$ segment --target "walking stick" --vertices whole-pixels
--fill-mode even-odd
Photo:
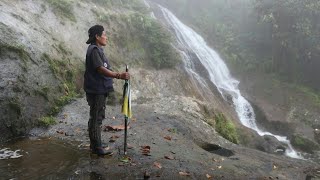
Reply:
[[[124,155],[128,154],[127,153],[127,130],[128,118],[128,114],[130,109],[129,106],[130,108],[129,100],[130,96],[129,98],[130,93],[128,87],[129,89],[129,84],[128,80],[125,80],[123,95],[124,103],[123,104],[122,110],[125,115],[125,129],[124,134],[125,132],[124,137]],[[128,65],[126,65],[126,72],[128,72]],[[124,101],[129,101],[127,102]],[[128,107],[125,107],[126,106]]]

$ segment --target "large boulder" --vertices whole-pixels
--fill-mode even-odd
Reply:
[[[279,141],[273,136],[268,135],[264,135],[263,138],[265,140],[258,145],[258,149],[262,150],[262,151],[270,153],[283,154],[285,152],[287,145]]]
[[[290,138],[290,140],[292,144],[293,147],[298,150],[313,154],[315,152],[320,150],[320,148],[319,144],[315,142],[300,134],[293,134]]]

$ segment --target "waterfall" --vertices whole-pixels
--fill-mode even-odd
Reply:
[[[159,5],[165,19],[173,30],[179,44],[181,46],[185,49],[187,49],[195,54],[201,63],[206,69],[208,71],[209,77],[212,82],[217,88],[220,93],[225,100],[227,97],[231,97],[238,117],[243,125],[247,127],[256,131],[260,136],[269,135],[273,136],[282,142],[288,145],[285,154],[290,157],[295,158],[302,158],[292,147],[287,137],[275,135],[268,132],[264,132],[258,128],[256,123],[254,110],[250,103],[242,96],[238,87],[239,81],[233,78],[230,73],[229,70],[224,62],[217,53],[207,45],[203,38],[190,28],[182,23],[176,16],[167,9]],[[197,72],[192,69],[192,63],[186,53],[182,53],[185,63],[185,65],[189,66],[185,68],[193,74]],[[196,78],[202,81],[198,74]]]

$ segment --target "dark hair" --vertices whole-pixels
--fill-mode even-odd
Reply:
[[[89,38],[86,43],[86,44],[90,44],[94,43],[96,39],[95,37],[96,35],[101,36],[102,36],[103,30],[104,32],[104,27],[100,25],[95,25],[93,26],[88,30],[88,34]]]

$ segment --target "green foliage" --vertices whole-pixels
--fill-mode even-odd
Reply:
[[[220,114],[215,115],[215,128],[218,133],[223,137],[228,140],[236,144],[240,143],[239,142],[238,135],[236,129],[236,128],[233,123],[229,120],[225,118],[225,117],[222,113],[218,113]]]
[[[168,0],[155,0],[174,11],[177,16],[203,36],[208,43],[214,46],[231,67],[239,72],[256,72],[261,73],[276,74],[278,78],[288,82],[303,84],[320,90],[320,85],[318,80],[319,74],[318,68],[320,64],[319,60],[320,56],[319,52],[320,48],[319,34],[320,30],[318,19],[320,19],[320,1],[298,0],[236,0],[232,1],[218,0],[213,1],[181,0],[172,1]]]
[[[47,127],[51,125],[57,124],[56,123],[56,121],[54,117],[50,116],[46,117],[43,117],[39,119],[39,125]]]
[[[29,53],[25,50],[24,46],[18,45],[12,45],[0,43],[0,54],[2,55],[8,52],[12,52],[17,54],[21,59],[22,60],[25,62],[30,59],[31,59]]]
[[[109,40],[110,47],[107,48],[111,49],[117,46],[124,51],[127,57],[121,58],[121,54],[116,54],[110,53],[109,56],[112,61],[113,59],[113,65],[117,67],[120,64],[124,63],[124,58],[127,58],[131,53],[134,54],[130,60],[130,62],[125,62],[130,65],[130,63],[135,65],[142,61],[146,62],[150,65],[158,69],[165,68],[173,68],[178,62],[179,64],[180,57],[171,45],[172,39],[169,32],[164,28],[155,20],[151,18],[147,15],[140,13],[116,14],[100,12],[96,10],[92,10],[99,20],[103,22],[108,24],[110,29],[105,30],[111,34]]]
[[[320,43],[318,40],[320,28],[317,21],[320,17],[320,1],[298,0],[292,0],[288,1],[282,0],[277,1],[257,0],[255,6],[256,13],[260,20],[260,26],[270,26],[269,30],[261,32],[261,37],[263,34],[269,36],[269,40],[263,43],[270,49],[269,59],[272,59],[272,71],[278,74],[287,81],[295,83],[300,83],[320,89],[317,78],[318,74],[318,65],[314,65],[319,63],[318,59],[320,56],[317,52],[319,51]]]
[[[316,143],[298,134],[296,134],[292,136],[291,141],[291,142],[293,146],[294,147],[298,149],[309,153],[314,153],[312,152],[320,149],[320,146]]]
[[[93,0],[93,2],[101,6],[103,6],[107,8],[116,7],[121,8],[125,8],[134,10],[139,12],[144,13],[148,12],[148,11],[144,4],[142,0]]]
[[[112,0],[92,0],[92,2],[93,2],[100,5],[107,7],[111,6],[112,4]]]
[[[19,63],[21,68],[24,72],[27,72],[27,61],[30,60],[34,62],[30,56],[30,54],[26,51],[24,46],[20,45],[11,45],[4,43],[5,44],[0,43],[0,55],[9,54],[7,53],[12,53],[17,54],[22,61],[22,63]]]
[[[47,0],[48,4],[52,7],[54,13],[58,16],[63,17],[61,18],[66,18],[74,22],[76,22],[76,19],[73,13],[73,8],[72,1],[70,0]]]
[[[151,18],[138,13],[136,13],[131,15],[130,20],[132,24],[136,28],[137,32],[136,32],[139,36],[146,44],[146,48],[148,48],[152,62],[155,67],[159,69],[166,68],[171,68],[175,66],[179,61],[178,55],[171,45],[172,39],[168,31],[165,30],[158,22]]]
[[[64,55],[72,55],[72,52],[67,50],[67,49],[63,43],[59,43],[58,48],[60,52]]]
[[[308,97],[319,107],[320,107],[320,93],[308,87],[300,85],[290,85],[293,86],[297,89],[302,92]]]
[[[54,98],[54,104],[50,113],[50,115],[54,115],[58,113],[64,105],[65,105],[70,102],[74,98],[79,96],[77,88],[75,83],[76,81],[76,77],[80,75],[80,70],[73,68],[76,66],[69,63],[68,64],[65,60],[61,60],[55,59],[50,58],[48,54],[44,53],[42,56],[42,59],[48,62],[50,66],[49,66],[56,78],[60,80],[61,84],[60,86],[63,94],[62,96]],[[44,86],[40,92],[40,95],[44,94],[42,95],[47,98],[47,91],[49,91],[50,90],[45,87]]]
[[[71,63],[69,63],[69,59],[62,59],[62,60],[50,58],[48,54],[44,53],[41,58],[43,60],[47,61],[52,72],[59,80],[65,81],[66,79],[70,78],[70,76],[74,77],[73,73],[74,74],[75,73],[73,69],[73,67]],[[73,79],[74,78],[70,79],[73,80]]]
[[[176,133],[178,132],[176,128],[171,128],[167,130],[170,132],[173,133],[177,134]]]
[[[43,87],[39,90],[35,90],[35,93],[40,95],[46,99],[47,100],[49,100],[49,91],[50,91],[49,87],[45,86]]]

